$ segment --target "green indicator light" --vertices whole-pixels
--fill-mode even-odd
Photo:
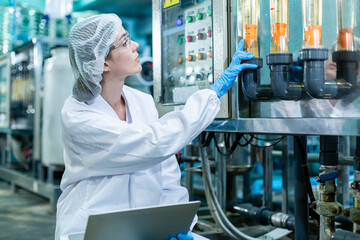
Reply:
[[[207,10],[207,15],[210,16],[212,16],[212,10],[210,9]]]
[[[193,20],[192,16],[187,16],[186,18],[186,22],[191,23]]]
[[[201,13],[197,13],[196,18],[198,20],[202,20],[203,18],[203,14]]]
[[[183,39],[179,37],[177,40],[177,42],[180,46],[183,42]]]

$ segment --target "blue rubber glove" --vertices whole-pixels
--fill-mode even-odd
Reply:
[[[173,237],[169,240],[194,240],[194,239],[190,231],[189,230],[186,234],[180,233],[178,234],[176,238],[174,237]]]
[[[218,80],[212,85],[209,87],[216,92],[219,98],[227,92],[232,86],[236,78],[241,71],[248,68],[253,69],[257,68],[258,66],[254,64],[241,64],[241,60],[248,60],[254,58],[254,55],[251,53],[247,53],[243,51],[244,42],[242,39],[240,42],[229,66],[222,74]]]

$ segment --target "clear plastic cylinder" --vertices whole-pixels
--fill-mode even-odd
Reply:
[[[288,51],[288,0],[270,0],[270,15],[271,33],[272,37],[271,42],[271,46],[270,53],[287,53]]]
[[[258,25],[260,9],[260,1],[258,0],[240,0],[242,23],[242,37],[245,43],[244,46],[244,51],[254,53],[255,57],[259,57],[258,42],[258,34],[257,36],[258,29]]]
[[[337,14],[338,37],[337,44],[337,51],[342,50],[347,50],[354,51],[354,34],[353,36],[355,17],[355,0],[336,0]]]
[[[322,33],[322,0],[302,0],[303,27],[304,32],[303,37],[303,48],[323,48]]]

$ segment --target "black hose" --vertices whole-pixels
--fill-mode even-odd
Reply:
[[[294,138],[299,147],[300,156],[301,158],[301,166],[303,170],[304,176],[305,180],[306,179],[305,183],[308,195],[311,203],[316,201],[313,192],[311,185],[309,172],[307,158],[307,153],[306,148],[302,140],[299,136],[295,136]],[[318,214],[315,212],[316,211],[310,210],[309,214],[313,217],[319,222],[320,218]]]
[[[305,182],[310,201],[312,202],[316,201],[311,186],[310,178],[308,168],[306,149],[301,138],[299,136],[295,136],[295,139],[299,147],[301,159],[301,165],[304,172],[305,179],[308,180]]]
[[[223,156],[230,156],[235,150],[240,141],[243,136],[244,135],[240,133],[236,133],[235,139],[230,148],[229,146],[230,138],[230,134],[228,135],[224,134],[225,144],[226,150],[225,152],[221,151],[220,146],[219,148],[217,140],[214,134],[214,136],[213,136],[215,144],[215,146],[220,154]]]

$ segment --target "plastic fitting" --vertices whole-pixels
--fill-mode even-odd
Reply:
[[[246,69],[241,72],[240,75],[242,82],[242,90],[245,96],[251,101],[260,101],[269,100],[273,98],[273,94],[270,85],[261,85],[260,82],[260,69],[262,68],[263,64],[263,59],[261,58],[252,58],[254,59],[242,61],[244,62],[241,63],[254,64],[258,65],[258,68],[254,69]]]
[[[289,70],[292,63],[293,57],[292,53],[274,53],[267,55],[266,61],[269,66],[270,70],[271,88],[274,96],[282,100],[297,100],[301,98],[302,92],[302,87],[300,82],[292,81],[290,77],[290,73]]]
[[[347,51],[343,50],[345,51],[335,51],[332,56],[333,60],[337,65],[337,69],[336,78],[340,80],[344,81],[349,85],[348,89],[350,90],[344,89],[348,91],[340,91],[341,96],[348,93],[349,90],[352,91],[356,90],[357,80],[358,63],[360,60],[360,51]]]

